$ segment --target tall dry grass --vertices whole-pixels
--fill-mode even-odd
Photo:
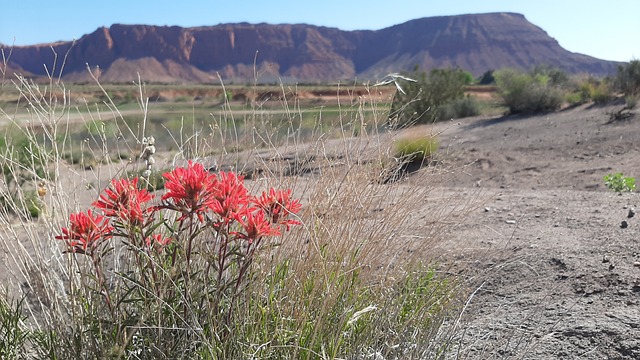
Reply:
[[[432,192],[444,174],[438,167],[424,169],[410,182],[397,178],[390,182],[387,175],[403,165],[394,160],[394,129],[385,129],[388,104],[376,98],[373,87],[369,97],[342,99],[340,105],[350,109],[330,135],[317,127],[310,142],[291,121],[287,138],[274,138],[268,128],[274,116],[260,111],[258,104],[242,119],[246,127],[240,132],[233,124],[240,122],[230,109],[218,118],[213,115],[207,131],[185,130],[173,135],[175,152],[157,154],[154,172],[182,165],[192,158],[208,167],[232,165],[234,171],[247,173],[246,185],[254,194],[269,187],[291,188],[302,201],[304,210],[298,215],[302,225],[265,246],[253,263],[224,339],[215,330],[215,316],[193,319],[179,316],[165,316],[124,292],[125,275],[135,269],[135,263],[118,242],[104,260],[106,276],[112,286],[103,290],[93,288],[91,262],[63,251],[62,243],[53,239],[68,222],[70,214],[85,210],[111,180],[145,168],[139,156],[149,135],[144,129],[150,105],[139,83],[140,127],[126,127],[121,114],[111,100],[105,103],[107,111],[96,111],[91,104],[81,104],[59,79],[54,65],[48,84],[37,84],[23,77],[5,78],[2,86],[18,90],[22,107],[0,109],[3,120],[28,141],[17,150],[7,136],[6,152],[0,160],[5,178],[1,188],[6,202],[0,209],[0,243],[3,248],[5,294],[2,307],[3,331],[21,336],[1,350],[27,358],[202,358],[403,359],[441,358],[448,353],[466,291],[465,282],[437,270],[436,249],[448,217],[466,207],[467,203],[433,202]],[[73,127],[89,121],[114,122],[125,140],[114,149],[104,145],[112,140],[105,131],[75,144],[70,135]],[[100,161],[85,169],[63,161],[64,154],[79,148]],[[104,291],[121,295],[121,317],[108,319]],[[290,119],[305,110],[284,98],[283,103]],[[165,312],[175,308],[174,300],[154,298],[150,293],[148,300],[162,300]],[[130,153],[130,161],[120,161],[114,152]],[[14,159],[16,151],[29,153],[27,161]],[[198,286],[196,291],[207,292],[207,286]],[[174,284],[176,290],[187,291]]]

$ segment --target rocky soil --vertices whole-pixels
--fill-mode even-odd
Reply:
[[[493,118],[480,118],[438,125],[434,128],[446,149],[444,163],[458,169],[455,176],[446,183],[447,188],[474,196],[484,203],[448,229],[445,260],[450,262],[450,270],[466,274],[475,285],[462,318],[456,344],[460,358],[569,359],[640,359],[640,216],[633,216],[640,201],[637,193],[616,194],[604,187],[603,176],[617,171],[636,178],[640,173],[640,122],[637,114],[625,121],[611,121],[609,114],[623,105],[601,107],[586,105],[552,114],[527,117],[510,116]]]

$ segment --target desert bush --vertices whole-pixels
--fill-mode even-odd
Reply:
[[[619,90],[623,92],[626,96],[640,96],[640,60],[631,60],[627,65],[623,65],[619,66],[615,82]]]
[[[446,119],[463,118],[468,117],[475,116],[480,114],[480,107],[477,100],[468,95],[461,98],[456,99],[450,102],[446,103],[441,106],[437,107],[435,111],[437,119]]]
[[[394,123],[402,126],[420,123],[425,123],[442,120],[448,120],[454,117],[460,117],[467,116],[471,104],[470,100],[464,101],[459,99],[464,99],[464,86],[470,83],[473,79],[470,74],[460,69],[434,69],[429,74],[416,70],[412,73],[404,74],[405,77],[416,81],[398,80],[401,91],[396,92],[391,106],[390,117]],[[448,117],[440,117],[444,114]],[[458,109],[462,112],[457,113]]]
[[[541,83],[547,84],[551,86],[558,87],[564,87],[568,85],[570,79],[567,73],[560,69],[547,65],[535,65],[528,73],[535,78]]]
[[[563,92],[561,88],[564,77],[558,73],[554,72],[548,73],[538,69],[527,73],[512,69],[504,69],[494,72],[499,93],[504,103],[512,114],[523,113],[527,114],[553,111],[557,109],[561,106],[563,99]]]
[[[439,144],[437,138],[431,135],[425,136],[411,136],[398,139],[394,142],[395,153],[395,157],[407,162],[422,162],[427,159],[428,159],[437,151]]]
[[[592,101],[598,104],[603,104],[608,102],[613,99],[614,94],[610,83],[606,79],[602,79],[588,78],[580,83],[579,86],[580,99],[584,102],[588,101]]]
[[[632,192],[636,189],[635,181],[635,177],[627,177],[620,173],[616,173],[614,174],[609,174],[604,177],[605,186],[611,190],[618,193],[625,192]]]

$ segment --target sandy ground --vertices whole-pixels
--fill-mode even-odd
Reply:
[[[476,290],[465,309],[457,342],[460,358],[589,359],[640,359],[640,245],[639,240],[640,217],[630,217],[629,211],[640,205],[637,193],[615,194],[604,187],[603,176],[620,171],[629,176],[639,176],[640,125],[638,116],[623,122],[610,122],[609,114],[622,106],[595,107],[586,105],[552,114],[524,117],[479,118],[438,125],[441,141],[446,149],[444,163],[460,170],[446,186],[463,191],[479,187],[486,202],[457,225],[450,228],[447,236],[449,255],[445,257],[455,269],[475,280]],[[622,221],[627,221],[628,227],[621,227]]]

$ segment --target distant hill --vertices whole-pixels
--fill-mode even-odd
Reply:
[[[138,79],[138,73],[143,80],[155,82],[215,82],[219,76],[226,82],[253,82],[256,77],[261,81],[331,82],[342,80],[376,80],[387,74],[413,69],[417,65],[424,70],[446,67],[460,67],[478,76],[487,70],[509,67],[526,69],[539,64],[551,65],[573,73],[604,75],[614,72],[618,63],[570,52],[564,49],[542,29],[527,21],[523,15],[512,13],[490,13],[422,18],[379,30],[342,31],[338,29],[300,24],[254,24],[242,23],[190,28],[137,25],[114,25],[108,28],[101,28],[72,42],[13,47],[8,68],[22,70],[26,75],[46,76],[45,65],[51,70],[54,62],[59,70],[64,61],[63,80],[83,82],[91,80],[87,64],[102,82],[127,82]]]

